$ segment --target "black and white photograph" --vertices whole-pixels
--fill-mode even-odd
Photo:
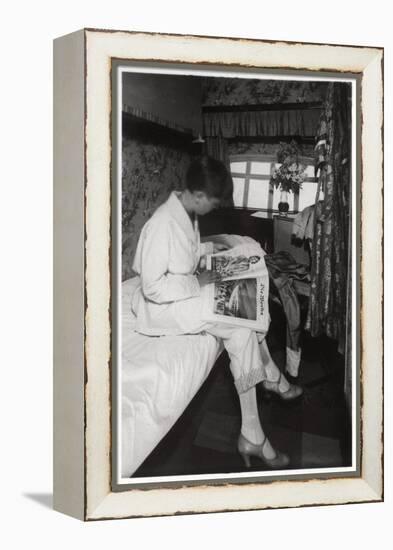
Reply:
[[[390,540],[393,505],[392,369],[393,349],[393,215],[393,146],[393,40],[389,3],[377,0],[371,4],[333,0],[323,4],[296,2],[146,0],[132,4],[126,0],[42,3],[19,0],[3,4],[2,148],[2,329],[2,548],[53,550],[124,548],[192,550],[256,546],[295,550],[370,549]]]
[[[357,82],[349,75],[289,74],[142,67],[124,63],[115,67],[116,92],[113,99],[114,145],[112,151],[113,185],[116,189],[112,233],[118,241],[113,253],[117,271],[113,281],[117,329],[114,333],[116,403],[114,452],[118,488],[138,484],[224,480],[238,481],[353,476],[359,469],[358,323],[357,292],[358,280],[356,239],[358,230]]]

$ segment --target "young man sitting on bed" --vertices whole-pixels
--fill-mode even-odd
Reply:
[[[259,416],[256,395],[256,384],[262,383],[266,390],[272,391],[285,400],[297,398],[303,393],[300,387],[290,384],[271,358],[266,342],[266,333],[258,333],[247,328],[203,320],[203,301],[201,297],[201,288],[218,280],[220,275],[208,271],[198,272],[197,268],[204,253],[198,227],[198,216],[203,216],[219,206],[233,191],[232,179],[223,163],[210,157],[203,157],[192,162],[187,172],[184,190],[172,192],[167,201],[158,208],[142,229],[135,256],[133,268],[140,276],[140,286],[133,297],[133,309],[137,317],[136,331],[148,335],[176,335],[206,332],[221,338],[230,358],[230,367],[239,396],[241,412],[241,430],[238,441],[238,450],[249,468],[251,456],[259,458],[270,468],[281,469],[289,464],[288,456],[274,449],[264,433]]]

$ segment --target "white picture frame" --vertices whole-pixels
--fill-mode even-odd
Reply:
[[[383,184],[383,48],[293,43],[85,29],[55,40],[54,53],[54,190],[55,231],[54,236],[55,305],[54,354],[54,508],[82,520],[87,520],[242,510],[379,501],[383,499],[383,258],[382,254]],[[361,112],[360,145],[360,232],[358,236],[360,280],[360,372],[359,475],[306,480],[281,479],[237,484],[228,482],[212,485],[202,482],[189,484],[113,489],[112,477],[111,380],[112,356],[111,303],[111,207],[111,149],[113,145],[111,123],[112,65],[120,60],[161,64],[185,64],[197,67],[218,67],[287,72],[306,71],[316,74],[354,74],[360,81],[359,107]]]

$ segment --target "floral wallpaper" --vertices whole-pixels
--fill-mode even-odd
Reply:
[[[206,77],[203,81],[202,86],[202,101],[204,106],[227,105],[253,104],[298,103],[324,101],[326,96],[328,83],[324,82],[302,81],[266,80],[252,79],[228,78],[210,78]]]
[[[190,156],[184,152],[163,144],[154,145],[140,142],[134,139],[123,139],[122,191],[122,281],[133,276],[132,264],[140,232],[143,226],[158,206],[166,200],[173,189],[181,188],[184,180],[186,171],[190,161]]]

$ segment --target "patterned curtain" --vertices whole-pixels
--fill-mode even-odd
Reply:
[[[268,137],[302,135],[314,135],[317,127],[321,109],[304,109],[300,108],[295,110],[228,112],[208,112],[203,114],[203,134],[206,141],[206,151],[209,155],[222,161],[229,169],[229,161],[227,140],[231,138],[252,137]]]
[[[229,171],[230,169],[230,165],[228,151],[228,147],[227,140],[219,135],[215,137],[205,137],[206,147],[206,153],[210,156],[214,158],[223,162]]]
[[[224,138],[229,138],[247,136],[270,137],[283,136],[310,136],[315,135],[315,133],[320,115],[320,109],[306,109],[299,107],[299,109],[291,110],[254,111],[232,112],[205,112],[203,115],[203,132],[204,136],[221,136]]]
[[[226,139],[220,136],[214,137],[205,137],[205,153],[214,158],[221,161],[226,166],[229,175],[231,174],[230,165],[230,161],[228,151],[228,144]],[[234,205],[232,193],[230,196],[222,200],[221,206],[225,208],[232,208]]]
[[[316,170],[320,169],[318,195],[323,191],[324,199],[315,218],[314,238],[312,249],[311,276],[311,292],[306,327],[314,337],[324,333],[339,342],[339,351],[345,352],[348,276],[348,263],[350,255],[349,243],[350,207],[351,101],[350,83],[330,83],[324,112],[321,117],[316,142]]]

